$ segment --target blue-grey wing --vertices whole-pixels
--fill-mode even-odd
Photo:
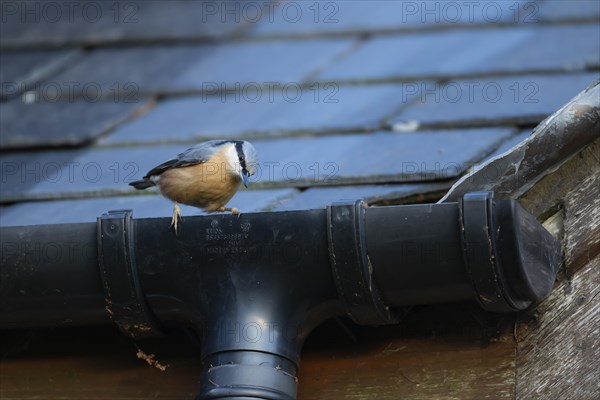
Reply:
[[[224,141],[213,140],[198,144],[186,150],[175,157],[153,168],[146,174],[145,178],[158,175],[169,169],[174,168],[186,167],[203,163],[209,160],[215,151],[215,146]]]

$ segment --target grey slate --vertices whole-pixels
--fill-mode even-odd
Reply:
[[[20,93],[47,78],[49,78],[55,73],[75,62],[81,54],[78,50],[37,50],[35,51],[0,51],[0,97],[9,97]]]
[[[138,109],[144,106],[145,100],[131,103],[105,102],[97,102],[93,103],[84,101],[62,102],[40,102],[26,103],[17,99],[2,104],[0,111],[0,132],[0,148],[5,149],[49,146],[76,146],[88,143],[127,119]]]
[[[278,136],[292,132],[311,132],[320,133],[328,131],[376,129],[380,127],[385,119],[395,114],[405,102],[410,101],[415,95],[406,95],[401,85],[377,85],[349,87],[320,85],[320,87],[302,88],[300,99],[295,103],[278,91],[271,99],[268,91],[263,91],[258,101],[252,102],[248,96],[236,99],[235,95],[224,97],[218,96],[204,97],[200,96],[160,101],[152,111],[121,127],[102,141],[103,144],[117,145],[162,142],[188,142],[199,141],[208,138]],[[315,99],[315,93],[320,96]]]
[[[236,15],[225,16],[221,13],[232,7],[241,7],[244,2],[236,1],[209,2],[173,0],[167,1],[150,1],[130,0],[117,2],[87,0],[72,2],[47,2],[35,0],[10,2],[4,8],[3,22],[0,26],[0,43],[1,47],[36,46],[58,46],[72,44],[80,44],[93,45],[111,43],[142,41],[149,42],[182,39],[215,39],[232,36],[242,29],[249,22],[248,18],[236,20]],[[206,7],[207,2],[218,6],[217,13]]]
[[[383,201],[388,202],[397,202],[410,196],[417,195],[424,195],[428,193],[441,191],[449,188],[450,183],[434,183],[416,184],[382,185],[348,186],[336,187],[310,188],[291,198],[280,201],[281,204],[274,208],[273,211],[285,211],[324,208],[334,202],[364,200],[370,204]]]
[[[532,134],[532,129],[527,129],[529,130],[524,130],[516,134],[512,137],[503,143],[491,154],[480,162],[483,163],[506,152],[514,147],[518,145],[525,140]]]
[[[472,162],[477,161],[492,151],[513,134],[511,129],[492,129],[485,129],[446,131],[442,130],[414,133],[401,133],[379,132],[371,134],[348,135],[336,135],[314,138],[307,137],[255,142],[261,162],[263,184],[273,182],[297,187],[328,186],[342,184],[390,183],[424,181],[451,179],[461,174]]]
[[[517,1],[492,1],[488,0],[473,2],[439,2],[373,0],[339,0],[337,1],[307,2],[293,2],[289,5],[282,3],[275,9],[259,24],[254,24],[249,34],[274,37],[287,36],[311,36],[321,34],[349,34],[359,32],[381,32],[403,30],[421,30],[445,27],[469,26],[534,22],[540,6],[532,7],[532,1],[521,0]]]
[[[171,217],[173,203],[159,195],[142,195],[140,196],[122,196],[87,199],[34,202],[27,202],[0,208],[0,226],[20,226],[25,225],[94,222],[97,217],[110,210],[125,209],[132,209],[135,218]],[[294,196],[296,191],[292,189],[282,189],[278,190],[242,190],[233,197],[229,205],[237,208],[244,212],[256,212],[270,209],[279,199]],[[196,215],[205,215],[206,213],[197,208],[181,205],[181,210],[185,225],[185,217]]]
[[[329,186],[343,184],[393,183],[452,179],[458,176],[474,162],[478,161],[490,153],[513,134],[512,130],[506,128],[406,133],[381,132],[372,134],[353,134],[254,141],[259,156],[260,164],[257,174],[251,178],[253,188]],[[128,183],[143,176],[148,170],[184,150],[186,146],[165,145],[113,148],[98,148],[71,150],[10,153],[0,156],[1,176],[3,187],[0,197],[2,203],[34,199],[57,199],[71,197],[108,196],[134,191]]]
[[[600,2],[593,0],[551,0],[544,0],[539,6],[538,14],[541,21],[551,21],[555,22],[562,21],[570,21],[591,20],[600,21]]]
[[[317,80],[328,81],[334,80],[355,81],[395,79],[410,79],[426,77],[462,77],[474,74],[526,73],[532,71],[574,71],[600,66],[600,24],[578,24],[576,25],[553,25],[516,27],[497,29],[461,29],[376,37],[364,43],[364,45],[317,76]],[[377,60],[377,62],[365,62],[365,60]]]
[[[114,87],[124,88],[126,84],[132,86],[142,92],[178,92],[201,91],[212,92],[222,86],[235,89],[238,84],[241,90],[252,91],[256,86],[271,82],[293,83],[300,84],[310,75],[328,65],[337,55],[348,50],[354,41],[350,39],[319,39],[321,40],[301,41],[237,42],[220,44],[119,47],[115,48],[104,48],[93,51],[80,63],[55,78],[56,82],[65,86],[70,82],[77,82],[81,88],[94,83],[107,90]],[[240,68],[240,60],[243,60],[243,68]]]
[[[390,122],[394,130],[430,129],[436,127],[481,126],[528,124],[537,124],[560,107],[581,90],[600,77],[599,73],[588,73],[586,74],[537,75],[532,75],[498,78],[485,78],[465,80],[454,80],[440,84],[430,84],[412,104],[403,109],[401,113]]]

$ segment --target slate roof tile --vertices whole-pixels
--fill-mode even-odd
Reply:
[[[25,51],[0,51],[0,98],[5,97],[11,97],[31,88],[34,85],[51,76],[76,61],[82,55],[78,50],[47,50]]]
[[[14,226],[44,224],[94,222],[97,217],[110,210],[129,209],[134,210],[134,218],[170,217],[172,213],[172,202],[158,195],[142,195],[140,196],[123,196],[70,200],[65,200],[38,202],[26,202],[10,206],[0,207],[0,226]],[[242,190],[236,194],[230,202],[230,206],[238,208],[243,212],[255,212],[269,210],[281,199],[291,197],[297,193],[295,189],[276,189],[274,190]],[[181,205],[181,210],[184,221],[186,216],[207,214],[197,208]]]
[[[73,146],[79,146],[90,142],[132,116],[135,112],[143,107],[147,102],[142,100],[137,102],[128,103],[120,102],[99,102],[93,103],[84,101],[62,102],[37,102],[29,103],[16,99],[2,104],[0,112],[1,116],[0,121],[0,149],[6,149],[36,147]]]
[[[273,211],[285,211],[323,208],[335,202],[363,200],[370,204],[383,201],[392,202],[397,202],[408,197],[416,195],[424,195],[428,193],[437,192],[448,189],[451,184],[442,182],[437,182],[433,183],[426,183],[386,185],[376,185],[354,186],[310,188],[291,198],[286,201],[282,201]]]
[[[523,141],[532,134],[532,129],[527,129],[520,132],[500,145],[497,149],[483,160],[482,159],[481,163],[502,154]]]
[[[427,181],[453,178],[462,173],[470,162],[477,161],[489,153],[513,134],[512,129],[470,129],[451,131],[435,131],[401,134],[379,132],[371,134],[337,135],[313,138],[309,137],[281,139],[255,143],[260,156],[264,171],[263,179],[276,182],[282,180],[288,185],[304,187],[328,185]],[[268,168],[267,162],[273,163],[272,168]]]
[[[160,93],[202,91],[210,93],[222,88],[236,89],[238,84],[240,90],[253,90],[256,86],[278,82],[300,84],[309,76],[328,65],[335,57],[349,49],[355,42],[350,39],[321,39],[323,40],[301,41],[239,42],[222,44],[141,46],[98,49],[92,52],[80,63],[55,78],[58,85],[65,86],[70,82],[76,82],[80,88],[93,83],[107,90],[114,87],[123,88],[127,85],[132,85],[142,93],[153,92]],[[240,68],[239,60],[243,60],[243,68]]]
[[[264,90],[253,93],[243,93],[239,95],[187,97],[162,101],[150,112],[123,126],[102,141],[103,144],[115,145],[166,142],[194,142],[209,138],[240,137],[281,136],[295,132],[321,133],[331,131],[373,130],[381,127],[385,119],[397,112],[404,103],[412,99],[415,95],[399,85],[378,85],[346,87],[333,84],[329,85],[325,84],[311,87],[291,88],[289,92]]]
[[[394,130],[429,129],[439,127],[511,125],[518,124],[536,124],[555,111],[589,84],[600,77],[598,73],[581,74],[533,75],[448,81],[442,84],[424,83],[420,96],[397,116],[391,119],[391,124]]]
[[[412,133],[398,133],[382,132],[371,134],[353,134],[254,141],[260,158],[260,167],[256,176],[252,177],[253,187],[303,187],[348,184],[383,183],[425,181],[455,178],[467,169],[470,165],[490,153],[513,134],[513,130],[506,128],[438,131]],[[23,200],[116,195],[134,191],[127,184],[143,175],[153,167],[184,150],[183,146],[166,145],[51,151],[43,151],[32,153],[13,153],[0,156],[1,178],[6,187],[0,194],[0,202],[11,202]]]
[[[573,0],[567,1],[563,0],[559,1],[553,0],[544,0],[539,6],[539,19],[543,21],[572,21],[591,20],[600,21],[600,2],[593,0]]]
[[[600,66],[600,26],[596,24],[528,26],[509,29],[461,29],[376,37],[365,42],[364,45],[317,76],[317,80],[330,81],[355,81],[397,79],[411,79],[417,77],[462,77],[481,74],[490,75],[506,73],[523,73],[545,71],[573,71]],[[377,60],[377,62],[365,62],[365,60]]]
[[[48,2],[36,0],[6,2],[2,9],[4,16],[0,27],[1,47],[61,46],[77,44],[92,45],[112,43],[141,41],[143,42],[190,39],[215,39],[233,36],[253,19],[250,9],[244,14],[239,12],[227,14],[228,10],[242,9],[244,1],[228,1],[210,2],[171,0],[167,1],[144,1],[138,0],[116,1],[104,1],[84,0],[69,2]]]
[[[404,30],[421,30],[444,27],[473,26],[484,24],[496,24],[521,23],[534,20],[535,16],[539,10],[539,6],[531,1],[511,1],[443,2],[367,0],[338,1],[321,2],[291,2],[291,4],[283,4],[266,15],[263,22],[252,27],[250,34],[271,37],[326,34],[346,34],[358,32],[380,32]]]

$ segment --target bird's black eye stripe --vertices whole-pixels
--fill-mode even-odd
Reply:
[[[245,157],[243,151],[243,142],[241,141],[235,141],[235,146],[240,164],[242,168],[242,170],[246,170],[246,164]]]

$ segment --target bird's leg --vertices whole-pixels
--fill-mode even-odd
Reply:
[[[221,207],[216,211],[223,212],[228,211],[232,213],[234,215],[238,215],[238,217],[241,213],[240,210],[236,208]]]
[[[180,207],[178,206],[177,202],[175,202],[173,208],[173,213],[171,223],[169,227],[169,228],[173,227],[175,232],[175,234],[177,234],[177,230],[178,222],[179,221],[183,222],[180,211]]]

